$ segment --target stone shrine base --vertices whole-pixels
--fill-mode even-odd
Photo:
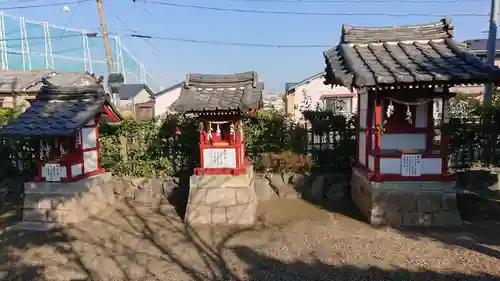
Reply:
[[[22,222],[15,226],[16,229],[35,230],[48,230],[56,226],[62,226],[69,224],[78,223],[104,210],[110,205],[114,204],[115,198],[112,185],[107,183],[111,180],[111,173],[104,173],[71,183],[39,182],[30,182],[25,184],[25,193]]]
[[[388,225],[393,226],[456,226],[461,224],[461,219],[457,205],[457,201],[455,187],[455,182],[415,181],[369,182],[364,173],[358,169],[353,168],[353,173],[351,181],[351,197],[355,204],[365,217],[367,217],[371,225],[378,226]]]
[[[253,172],[253,167],[249,166],[245,173],[239,176],[223,175],[195,175],[190,177],[190,187],[188,203],[186,209],[185,222],[192,225],[210,224],[214,225],[218,224],[233,225],[251,225],[255,223],[258,200],[254,185]]]

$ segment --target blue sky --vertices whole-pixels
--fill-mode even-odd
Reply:
[[[280,44],[334,44],[338,42],[341,27],[344,23],[366,26],[379,26],[427,23],[437,21],[439,17],[408,16],[404,17],[370,16],[320,16],[255,14],[180,8],[156,4],[150,4],[128,0],[103,0],[110,31],[130,32],[113,14],[117,16],[133,29],[139,30],[144,34],[205,40],[234,41],[249,43]],[[166,86],[183,80],[187,72],[222,74],[255,70],[266,85],[266,92],[276,92],[283,91],[285,82],[299,81],[324,69],[323,48],[258,48],[212,45],[148,39],[160,52],[139,38],[126,38],[122,41],[146,67],[148,71],[159,80],[163,77],[159,84]],[[421,2],[407,3],[403,0],[399,3],[381,3],[374,0],[370,3],[337,3],[306,3],[271,3],[223,0],[165,0],[165,2],[210,6],[225,8],[284,11],[346,13],[410,13],[451,14],[464,13],[489,14],[490,2],[486,0],[476,0],[476,3],[425,3]],[[53,24],[97,30],[99,26],[95,1],[81,3],[69,23],[70,14],[63,11],[63,5],[59,6],[5,11],[11,15],[20,16],[33,20],[47,21]],[[459,41],[487,37],[483,32],[488,30],[488,17],[451,17],[455,26],[455,38]],[[24,3],[19,0],[0,1],[0,10],[5,7],[50,3],[61,3],[61,0],[52,0]],[[76,4],[68,5],[71,9],[76,9]],[[451,0],[434,0],[438,2]]]

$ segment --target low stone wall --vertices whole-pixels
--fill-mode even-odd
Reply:
[[[120,178],[114,178],[113,184],[115,185],[113,189],[118,198],[122,198],[134,202],[143,204],[156,205],[161,204],[172,192],[178,185],[178,179],[166,178],[143,178],[127,176]]]
[[[333,201],[337,201],[343,198],[348,191],[349,185],[348,176],[341,174],[320,174],[306,175],[290,173],[261,174],[255,173],[255,188],[260,201],[263,201],[277,198],[292,199],[305,199],[314,203],[320,203],[326,200]]]
[[[378,226],[382,225],[399,226],[453,226],[460,225],[461,221],[460,215],[457,205],[455,183],[429,182],[424,181],[402,182],[372,182],[368,181],[364,173],[354,168],[351,183],[351,196],[353,201],[364,216],[368,218],[369,222],[373,225]]]
[[[30,182],[25,184],[25,194],[23,210],[23,219],[20,228],[24,225],[45,224],[63,225],[81,222],[91,216],[99,213],[115,202],[115,196],[113,186],[108,184],[111,179],[111,173],[104,173],[72,183],[58,183],[48,182],[38,183]]]
[[[185,222],[192,225],[203,224],[207,224],[250,225],[255,223],[258,200],[254,185],[253,170],[251,166],[244,175],[236,176],[215,175],[197,176],[191,176],[190,181],[190,187],[188,203],[186,209]]]

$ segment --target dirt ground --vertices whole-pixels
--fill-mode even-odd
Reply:
[[[125,202],[120,204],[116,210],[88,220],[73,228],[47,233],[29,233],[6,231],[1,234],[0,265],[0,280],[201,280],[405,280],[500,280],[500,225],[492,222],[483,222],[453,230],[441,231],[374,229],[347,212],[339,205],[329,209],[320,208],[300,200],[288,200],[279,199],[261,204],[259,224],[253,228],[241,229],[223,227],[194,229],[184,226],[171,206],[166,205],[159,209]]]

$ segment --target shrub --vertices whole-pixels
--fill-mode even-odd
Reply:
[[[292,172],[294,173],[305,174],[310,172],[312,164],[311,158],[307,155],[302,155],[295,153],[291,151],[284,151],[280,153],[266,153],[262,156],[262,160],[264,171],[268,173],[273,173],[277,172],[282,173]]]

